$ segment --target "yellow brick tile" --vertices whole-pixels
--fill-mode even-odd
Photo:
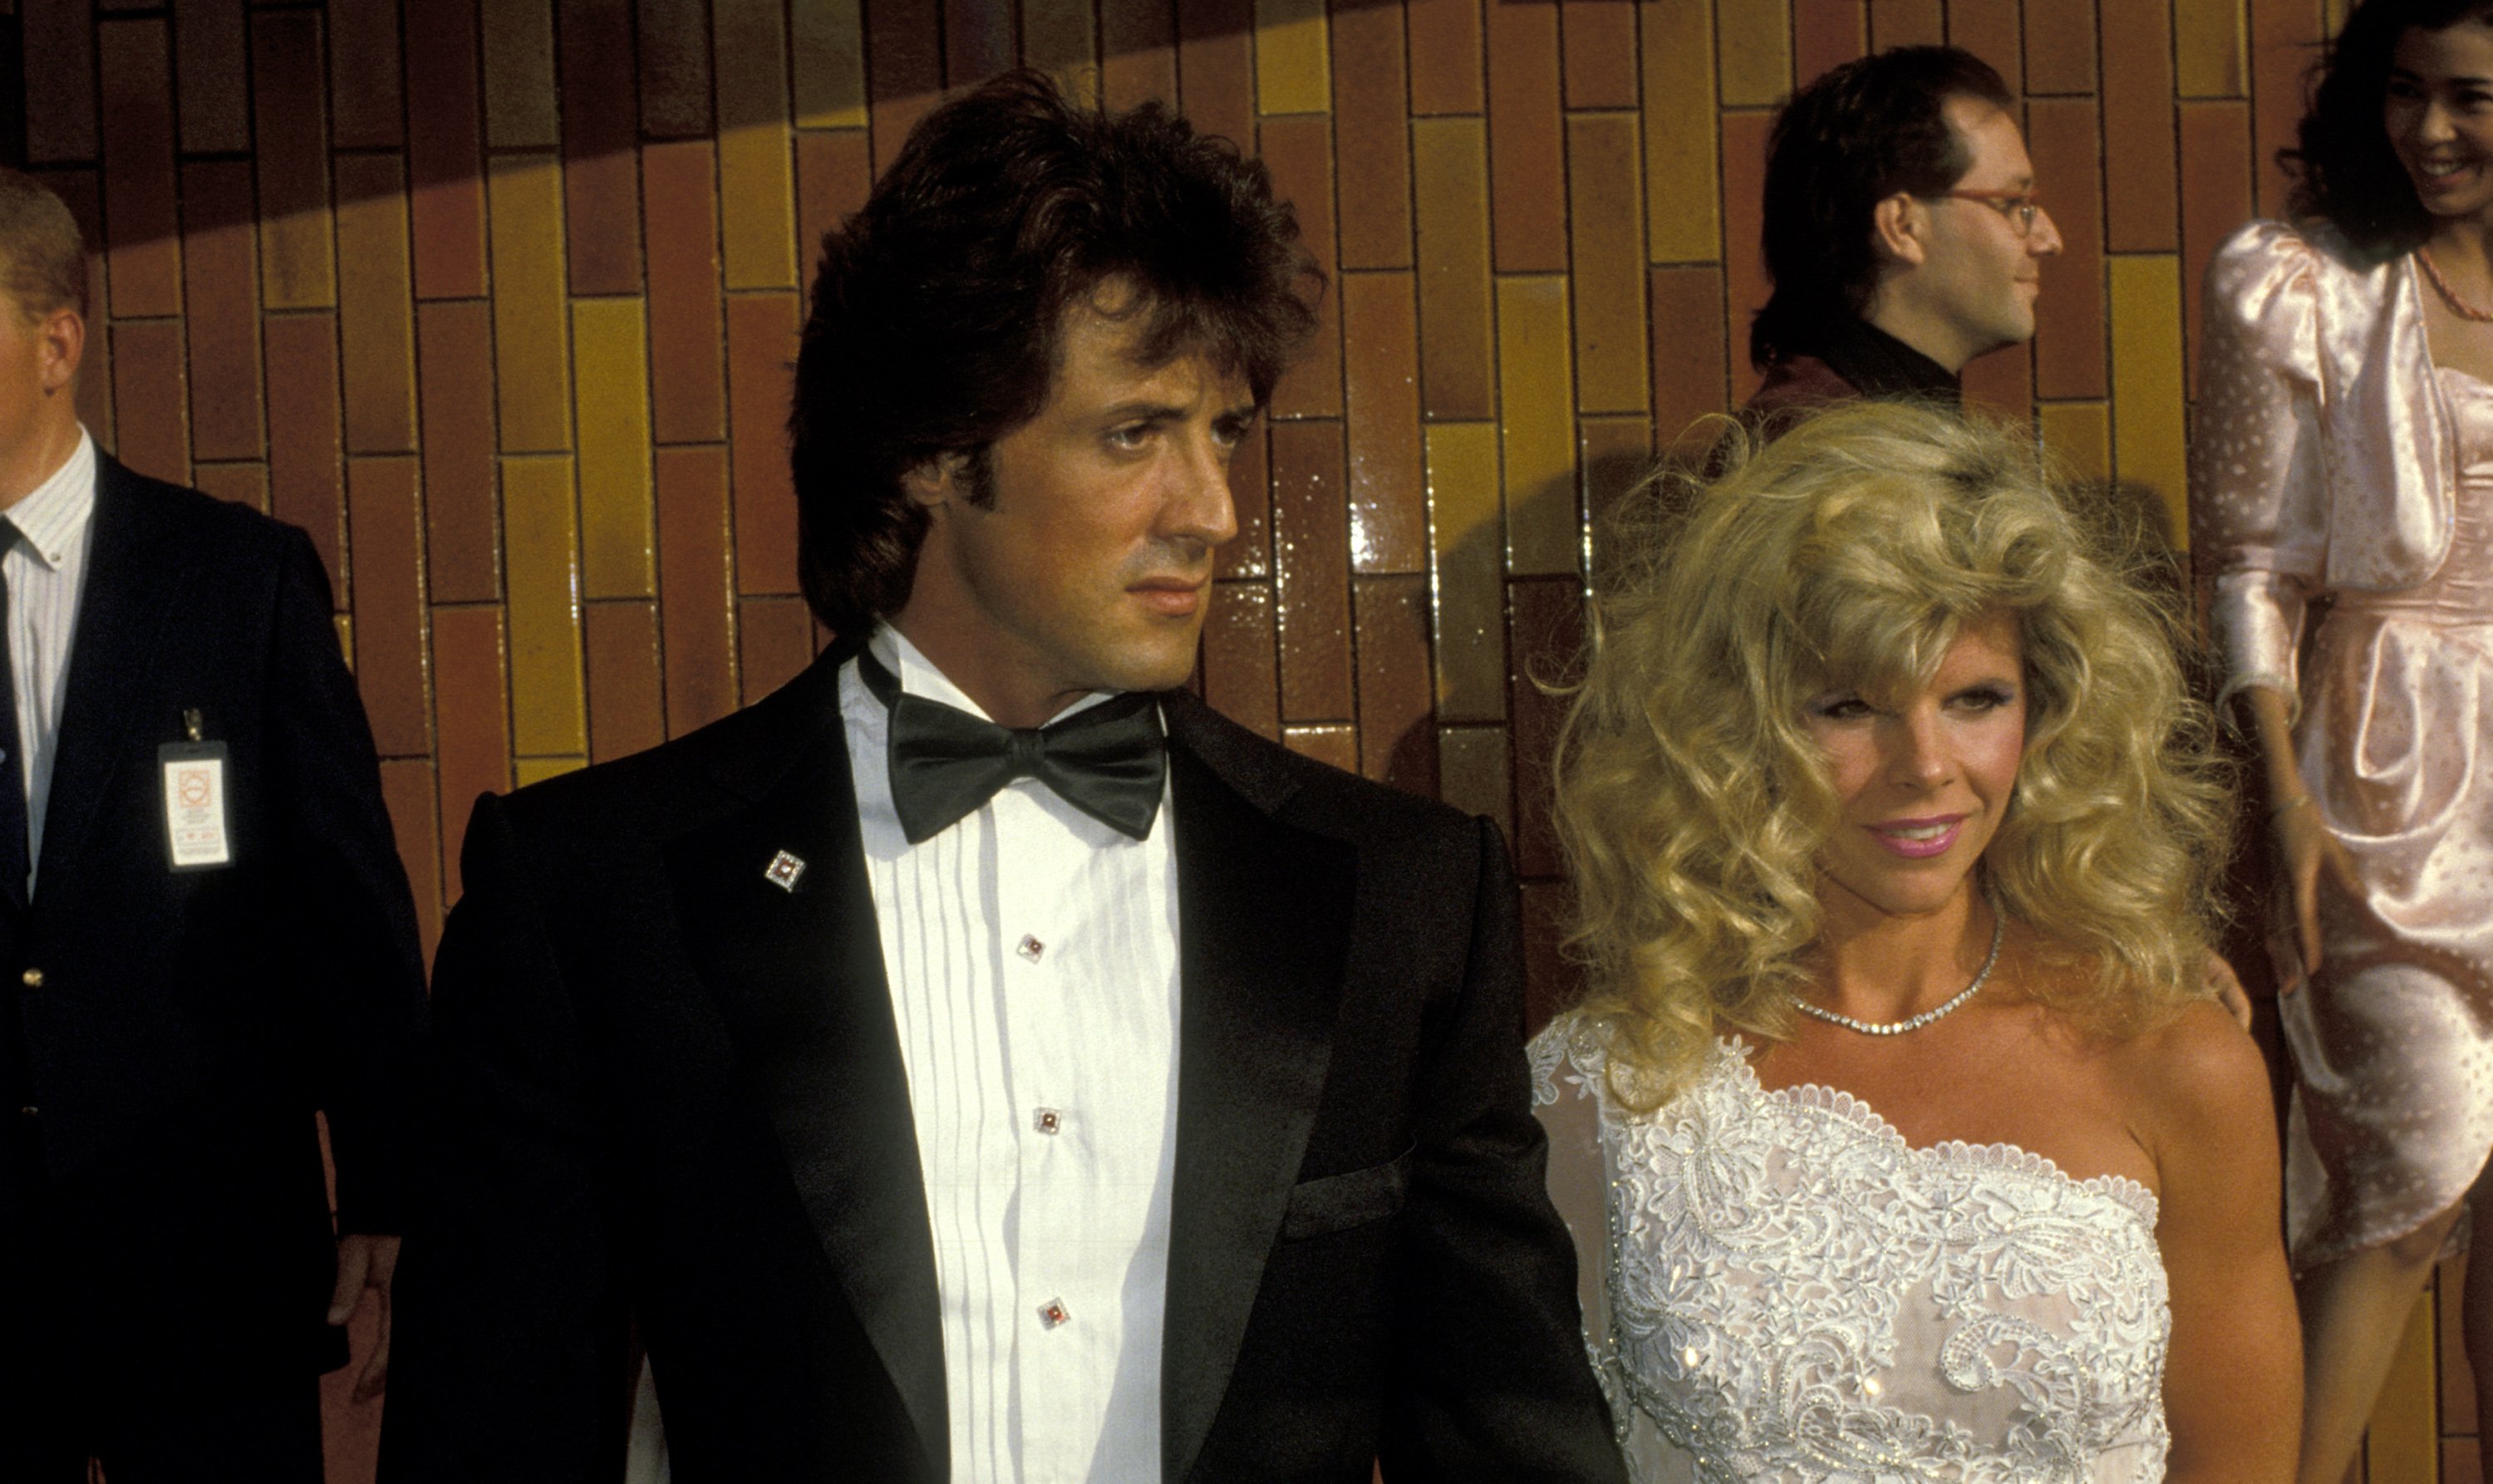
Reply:
[[[2111,415],[2108,402],[2096,401],[2041,403],[2038,409],[2041,434],[2045,446],[2073,472],[2088,480],[2109,481],[2113,476]]]
[[[2244,0],[2182,0],[2174,10],[2177,94],[2184,98],[2238,98],[2246,95],[2246,23]]]
[[[729,289],[796,287],[790,100],[787,82],[788,38],[780,0],[716,0],[713,15],[718,118],[719,192],[725,281]]]
[[[524,787],[581,769],[586,765],[586,757],[579,756],[561,757],[521,757],[514,760],[517,787]]]
[[[2425,1291],[2411,1312],[2368,1427],[2364,1454],[2368,1478],[2374,1481],[2416,1481],[2424,1484],[2439,1477],[2440,1441],[2438,1436],[2434,1318],[2431,1292]]]
[[[1086,104],[1096,104],[1099,94],[1099,61],[1094,42],[1097,19],[1092,0],[1021,0],[1023,62],[1055,77],[1070,97]]]
[[[513,750],[516,755],[547,756],[586,754],[579,575],[573,495],[573,464],[569,458],[503,459],[501,465],[508,596],[510,688],[514,714]]]
[[[2118,479],[2147,487],[2165,501],[2177,541],[2186,540],[2185,497],[2186,465],[2180,282],[2177,257],[2170,254],[2121,254],[2109,257],[2112,303],[2112,411],[2115,470]]]
[[[556,102],[552,0],[491,0],[482,6],[484,97],[488,142],[492,147],[550,149],[559,145],[559,121]]]
[[[1580,543],[1575,467],[1576,431],[1566,280],[1560,276],[1502,277],[1496,283],[1498,359],[1508,571],[1515,575],[1577,572]]]
[[[1762,3],[1758,0],[1714,0],[1718,29],[1718,54],[1723,106],[1760,106],[1778,104],[1791,88],[1792,43],[1788,6],[1781,3]]]
[[[345,613],[333,614],[333,625],[342,655],[350,671],[355,664],[351,615]]]
[[[864,128],[868,125],[860,0],[795,0],[790,10],[795,84],[795,115],[797,126],[805,129]]]
[[[1426,456],[1431,549],[1435,686],[1440,720],[1499,722],[1506,714],[1504,610],[1496,424],[1487,423],[1439,423],[1426,429]]]
[[[1647,273],[1638,226],[1642,220],[1637,120],[1627,113],[1575,114],[1567,119],[1571,273],[1577,297],[1577,371],[1581,411],[1629,413],[1645,411],[1650,404],[1645,300]]]
[[[1324,0],[1255,0],[1255,63],[1259,112],[1267,114],[1324,113],[1331,110],[1330,46]]]
[[[576,300],[572,307],[574,356],[578,378],[579,476],[585,590],[589,598],[654,596],[651,440],[644,306],[640,299]]]
[[[346,449],[355,453],[408,453],[416,449],[414,335],[407,201],[399,156],[347,155],[335,160],[341,195],[337,211],[340,312]]]
[[[1719,262],[1722,250],[1712,7],[1680,0],[1650,0],[1639,7],[1644,100],[1648,252],[1653,262]]]
[[[551,154],[495,155],[489,168],[490,252],[494,283],[495,365],[502,450],[507,453],[558,453],[570,450],[570,378],[565,319],[565,280],[561,181],[557,159]]]

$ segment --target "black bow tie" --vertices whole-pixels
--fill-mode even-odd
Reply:
[[[1163,792],[1166,759],[1156,698],[1147,692],[1126,692],[1043,727],[1006,728],[936,700],[903,693],[896,678],[868,652],[859,651],[861,680],[889,710],[888,773],[896,810],[908,842],[920,844],[980,807],[1018,777],[1036,778],[1072,806],[1137,841],[1148,838]]]

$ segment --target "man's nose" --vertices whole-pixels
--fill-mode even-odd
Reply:
[[[1216,548],[1236,537],[1239,528],[1230,479],[1227,450],[1209,432],[1186,438],[1172,474],[1166,533]]]

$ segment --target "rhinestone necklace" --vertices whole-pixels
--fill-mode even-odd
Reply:
[[[1806,1015],[1860,1033],[1877,1036],[1898,1036],[1936,1022],[1962,1006],[1983,988],[1997,965],[2003,939],[2004,915],[1994,905],[1994,929],[1986,958],[1972,981],[1961,992],[1939,1005],[1901,1021],[1880,1024],[1861,1020],[1798,999],[1795,1006]]]

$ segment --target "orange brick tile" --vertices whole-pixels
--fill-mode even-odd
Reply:
[[[185,416],[183,329],[180,320],[159,319],[111,324],[113,397],[118,409],[116,457],[138,472],[178,484],[189,483],[189,439]]]
[[[791,7],[791,45],[795,118],[799,129],[865,129],[868,123],[864,63],[861,0],[823,0],[819,3]]]
[[[580,570],[572,460],[558,455],[504,458],[502,479],[514,757],[575,756],[586,752]]]
[[[1229,138],[1249,154],[1256,149],[1252,0],[1196,0],[1178,9],[1179,52],[1178,73],[1181,109],[1203,134]]]
[[[192,467],[192,483],[195,488],[222,499],[266,513],[269,506],[267,470],[264,462],[238,461],[216,463],[195,462]]]
[[[2023,89],[2024,66],[2023,32],[2016,4],[1949,4],[1947,17],[1948,43],[1969,51],[1997,70],[2013,92]]]
[[[1712,9],[1707,5],[1662,0],[1639,6],[1641,61],[1645,81],[1644,109],[1648,252],[1655,262],[1719,262],[1723,251]]]
[[[780,0],[713,0],[714,64],[717,71],[719,122],[719,196],[726,286],[731,289],[796,287],[794,193],[785,21]]]
[[[1347,772],[1357,772],[1359,745],[1355,727],[1345,725],[1285,726],[1281,740],[1293,752]]]
[[[784,594],[797,592],[796,507],[785,432],[798,329],[798,302],[793,292],[733,296],[728,302],[729,410],[738,590],[743,594]]]
[[[250,146],[247,50],[242,0],[177,0],[173,8],[175,57],[174,73],[182,149],[188,153],[245,152]]]
[[[264,453],[258,282],[250,164],[246,160],[192,163],[183,167],[184,268],[187,291],[193,449],[199,459],[259,459]]]
[[[943,0],[943,29],[946,85],[951,89],[965,89],[1012,68],[1016,60],[1012,9],[973,0]]]
[[[708,29],[704,0],[636,0],[641,128],[646,134],[666,138],[700,136],[709,134],[711,83]]]
[[[643,154],[648,250],[650,353],[654,370],[654,430],[660,443],[716,441],[725,435],[725,383],[721,350],[724,329],[711,154],[706,141],[649,143]]]
[[[661,448],[656,454],[656,496],[658,509],[661,638],[665,662],[665,719],[669,735],[678,735],[728,714],[737,705],[734,638],[735,597],[731,567],[727,458],[724,448]]]
[[[1099,93],[1099,60],[1094,44],[1098,22],[1091,0],[1022,0],[1020,8],[1022,64],[1052,75],[1070,97],[1085,105],[1096,105]]]
[[[2213,4],[2179,5],[2175,13],[2177,89],[2179,97],[2193,99],[2242,99],[2248,87],[2247,20],[2243,0],[2221,0]]]
[[[1569,359],[1570,332],[1565,280],[1556,278],[1501,278],[1497,282],[1501,448],[1504,470],[1507,571],[1517,574],[1575,572],[1580,544],[1575,460],[1575,399]]]
[[[2171,252],[2178,247],[2178,210],[2172,47],[2172,15],[2169,0],[2102,0],[2105,34],[2121,38],[2121,44],[2104,48],[2102,86],[2105,171],[2119,188],[2110,193],[2105,225],[2108,247],[2115,252]]]
[[[2034,395],[2032,347],[2019,345],[1989,354],[1969,364],[1961,376],[1966,405],[2008,420],[2023,420],[2030,416]]]
[[[1439,791],[1442,800],[1466,814],[1492,818],[1507,839],[1513,838],[1513,801],[1507,731],[1499,726],[1442,727],[1438,729]]]
[[[2103,284],[2103,241],[2098,108],[2090,99],[2037,99],[2028,105],[2028,141],[2037,180],[2065,243],[2062,253],[2043,268],[2043,292],[2037,304],[2038,334],[2035,343],[2036,392],[2045,398],[2095,398],[2108,393],[2104,337],[2107,319]]]
[[[797,268],[808,289],[819,269],[824,238],[865,203],[871,185],[871,158],[868,137],[863,130],[844,130],[835,132],[799,134],[796,140],[797,237]]]
[[[342,201],[336,217],[340,258],[339,289],[347,450],[357,453],[413,452],[417,445],[412,285],[404,170],[397,155],[340,155],[334,163]]]
[[[1778,4],[1757,4],[1752,0],[1715,0],[1718,65],[1723,104],[1731,107],[1765,107],[1777,104],[1791,88],[1792,40],[1787,7]]]
[[[355,676],[378,753],[385,757],[420,757],[431,747],[424,644],[421,523],[417,487],[418,463],[409,457],[349,459],[347,474],[350,549],[353,554],[352,612],[356,637]]]
[[[1438,794],[1437,752],[1429,676],[1427,580],[1424,575],[1360,577],[1354,580],[1354,607],[1358,643],[1357,719],[1360,743],[1359,770],[1366,776],[1427,798]]]
[[[44,183],[63,198],[80,231],[85,260],[84,299],[90,323],[76,392],[76,410],[81,421],[107,451],[115,445],[112,414],[110,336],[96,331],[107,301],[102,222],[101,186],[96,170],[47,170],[43,175]]]
[[[315,12],[269,12],[255,15],[252,29],[261,237],[262,296],[269,310],[327,308],[336,303],[322,57],[321,16]]]
[[[2319,9],[2307,0],[2248,0],[2249,15],[2255,157],[2260,163],[2255,185],[2259,215],[2266,217],[2283,217],[2292,185],[2291,178],[2277,162],[2278,151],[2294,146],[2303,104],[2302,78],[2317,46],[2324,39]]]
[[[1176,26],[1172,8],[1156,0],[1099,0],[1102,100],[1110,109],[1126,109],[1152,98],[1175,104],[1178,95]]]
[[[1866,8],[1862,0],[1792,0],[1792,35],[1794,86],[1802,86],[1835,67],[1864,54],[1868,45]]]
[[[1567,958],[1563,947],[1572,910],[1568,889],[1561,881],[1522,881],[1519,892],[1526,988],[1526,1024],[1534,1033],[1555,1014],[1581,996],[1581,969]]]
[[[1277,630],[1272,586],[1261,581],[1222,581],[1216,585],[1203,636],[1202,678],[1204,699],[1224,716],[1274,741],[1280,737]]]
[[[1698,417],[1728,411],[1727,387],[1731,356],[1746,360],[1746,344],[1732,345],[1726,325],[1723,270],[1713,267],[1663,267],[1650,270],[1649,289],[1655,373],[1652,413],[1657,438],[1679,455],[1691,455],[1714,441],[1704,429],[1694,431],[1693,442],[1682,439]]]
[[[2035,408],[2035,418],[2044,446],[2083,479],[2108,482],[2114,479],[2111,408],[2106,401],[2055,401],[2042,403]]]
[[[1427,566],[1427,535],[1418,380],[1417,324],[1411,274],[1346,274],[1338,281],[1344,311],[1346,353],[1346,417],[1350,503],[1350,549],[1354,570],[1364,573],[1421,572]]]
[[[1271,491],[1268,426],[1258,423],[1234,452],[1229,469],[1229,479],[1239,534],[1217,550],[1216,576],[1222,579],[1269,579],[1272,567]]]
[[[1345,721],[1353,710],[1347,551],[1348,512],[1341,425],[1329,419],[1275,425],[1272,433],[1276,588],[1279,638],[1282,716],[1287,721]]]
[[[1553,791],[1551,765],[1567,697],[1547,693],[1542,686],[1568,678],[1585,638],[1582,591],[1573,579],[1515,580],[1509,587],[1512,660],[1512,742],[1518,805],[1515,839],[1519,874],[1530,877],[1560,875],[1564,864],[1548,810]]]
[[[2475,1437],[2445,1438],[2441,1443],[2440,1484],[2484,1484],[2480,1454]]]
[[[585,594],[595,599],[650,596],[656,591],[648,374],[643,304],[635,298],[576,299],[572,305],[572,344],[578,390],[580,516]]]
[[[401,19],[399,0],[329,0],[331,91],[334,102],[334,144],[339,148],[395,148],[404,144],[404,106],[400,46]]]
[[[630,0],[560,0],[558,72],[562,104],[560,123],[570,290],[576,294],[630,294],[642,291],[637,113]]]
[[[589,759],[601,762],[653,747],[666,739],[660,670],[659,622],[655,604],[646,600],[592,602],[586,608]]]
[[[558,452],[570,449],[570,370],[564,313],[563,228],[558,163],[552,154],[496,154],[490,163],[489,194],[494,279],[495,364],[501,450],[506,453]]]
[[[1414,115],[1477,114],[1484,111],[1482,0],[1406,0],[1408,44],[1410,50],[1411,111]]]
[[[739,601],[737,627],[741,690],[745,705],[761,699],[805,669],[816,654],[813,622],[801,600],[791,597],[748,597]]]
[[[2180,227],[2185,332],[2189,338],[2186,364],[2195,397],[2203,322],[2202,300],[2206,268],[2217,244],[2253,214],[2252,190],[2255,163],[2251,154],[2249,105],[2241,102],[2182,103],[2178,107],[2179,163],[2182,208]]]
[[[435,608],[432,627],[439,813],[445,830],[464,840],[476,797],[481,793],[506,791],[511,787],[508,697],[504,675],[501,610],[495,606]],[[443,851],[444,903],[455,903],[461,891],[458,849]]]
[[[1565,164],[1561,125],[1557,15],[1554,0],[1499,0],[1489,8],[1487,24],[1491,222],[1497,272],[1562,272],[1566,266]]]
[[[272,515],[306,528],[325,563],[333,588],[342,602],[350,597],[342,559],[344,507],[337,325],[334,313],[268,315],[262,329],[268,381],[270,490]]]
[[[1648,405],[1645,291],[1646,269],[1641,228],[1644,220],[1638,121],[1631,114],[1572,115],[1566,124],[1569,148],[1570,265],[1574,290],[1578,406],[1585,412],[1640,412]]]
[[[2092,93],[2097,85],[2096,63],[2097,35],[2094,0],[2023,0],[2025,90],[2031,95]]]
[[[1487,138],[1482,121],[1474,117],[1415,120],[1413,132],[1424,409],[1429,418],[1484,418],[1494,416]]]
[[[1722,124],[1725,239],[1724,262],[1728,321],[1736,328],[1731,365],[1731,400],[1734,405],[1745,401],[1758,385],[1758,374],[1746,356],[1746,329],[1755,313],[1766,303],[1772,289],[1760,260],[1761,204],[1766,147],[1772,116],[1749,112],[1724,114]]]
[[[1502,511],[1499,487],[1498,429],[1494,423],[1434,423],[1426,434],[1434,591],[1435,690],[1440,720],[1496,722],[1505,718],[1506,687]]]
[[[494,398],[491,378],[492,330],[489,307],[479,301],[423,304],[418,313],[420,401],[430,592],[435,602],[490,603],[500,598]]]
[[[24,69],[24,114],[28,162],[34,163],[93,161],[97,155],[95,35],[92,11],[86,0],[22,0],[21,34],[25,56],[45,58],[47,65]]]
[[[487,283],[480,89],[475,26],[475,0],[427,0],[433,23],[407,29],[405,43],[409,127],[407,143],[416,292],[421,299],[483,296]]]
[[[1272,173],[1275,193],[1296,206],[1304,245],[1320,265],[1336,262],[1330,118],[1323,115],[1267,117],[1261,124],[1261,153]],[[1328,292],[1319,308],[1318,324],[1307,347],[1276,389],[1271,403],[1275,417],[1338,416],[1341,411],[1341,350],[1338,293]]]
[[[412,887],[421,945],[429,974],[441,927],[440,854],[436,776],[430,757],[385,759],[380,764],[381,788],[400,860]]]
[[[1254,0],[1256,55],[1257,107],[1261,114],[1322,113],[1330,110],[1332,91],[1328,58],[1326,0]]]
[[[1869,0],[1870,49],[1882,50],[1900,45],[1943,44],[1947,39],[1941,0]],[[2013,26],[2016,20],[2012,7],[2002,6],[1996,8],[2009,13],[2008,23]]]
[[[103,96],[104,197],[111,312],[115,317],[179,314],[182,311],[180,243],[176,220],[173,103],[166,28],[163,19],[110,20],[98,26]]]
[[[1341,82],[1334,99],[1340,202],[1340,263],[1345,268],[1404,268],[1412,262],[1411,183],[1409,123],[1404,104],[1404,55],[1402,15],[1397,6],[1340,9],[1332,17],[1333,72]]]
[[[877,172],[890,163],[916,121],[933,106],[943,83],[943,61],[938,51],[934,30],[924,25],[924,4],[898,0],[868,0],[864,11],[867,39],[869,119]]]
[[[497,149],[553,149],[559,144],[559,107],[556,98],[553,0],[494,0],[483,7],[482,52],[486,135],[489,145]]]
[[[1632,0],[1561,0],[1562,64],[1565,106],[1571,109],[1607,108],[1635,109],[1638,104],[1637,25],[1637,9]]]

